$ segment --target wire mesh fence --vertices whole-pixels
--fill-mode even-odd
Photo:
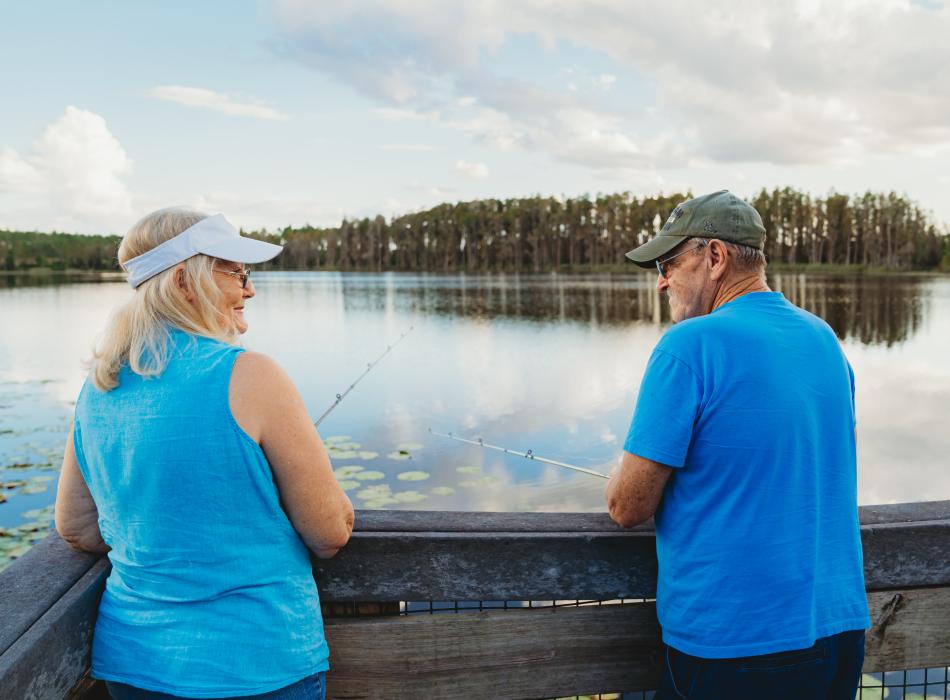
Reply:
[[[406,601],[387,603],[334,603],[332,614],[337,617],[401,616],[427,614],[450,614],[464,612],[503,610],[515,611],[528,609],[637,604],[655,599],[506,601],[487,600],[465,601]],[[855,700],[950,700],[950,668],[946,667],[920,669],[910,669],[862,674]],[[555,700],[654,700],[655,690],[642,691],[608,693],[574,696]]]

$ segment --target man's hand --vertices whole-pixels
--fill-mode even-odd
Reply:
[[[622,527],[632,527],[645,521],[654,515],[660,503],[664,489],[673,469],[667,466],[624,451],[620,462],[613,468],[605,490],[605,497],[610,517]]]

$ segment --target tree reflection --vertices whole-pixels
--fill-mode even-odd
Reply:
[[[343,301],[348,309],[394,306],[417,313],[491,320],[514,319],[525,321],[571,321],[596,325],[615,326],[641,322],[663,325],[670,323],[668,302],[655,291],[655,275],[635,273],[628,275],[579,276],[549,275],[434,276],[390,277],[389,284],[368,284],[368,276],[343,277]],[[865,344],[892,344],[905,341],[921,327],[929,295],[926,277],[887,275],[845,275],[776,273],[768,275],[770,286],[797,304],[824,319],[841,339],[855,338]]]

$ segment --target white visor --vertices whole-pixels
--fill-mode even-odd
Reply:
[[[238,230],[219,213],[202,220],[170,239],[141,255],[127,261],[122,265],[128,274],[128,283],[134,288],[154,276],[197,254],[203,254],[228,261],[249,264],[264,262],[273,258],[283,250],[281,246],[241,236]]]

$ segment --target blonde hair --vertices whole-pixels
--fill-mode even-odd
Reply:
[[[231,343],[237,339],[237,332],[226,315],[216,307],[222,293],[214,282],[212,271],[215,259],[201,253],[150,278],[137,287],[132,298],[114,311],[94,350],[88,366],[93,384],[103,392],[118,387],[118,373],[125,364],[134,372],[142,376],[159,376],[168,363],[167,339],[169,327]],[[209,215],[182,208],[169,208],[156,211],[142,218],[125,235],[118,250],[118,260],[121,265],[172,238]],[[189,301],[178,279],[179,275],[194,299]]]

